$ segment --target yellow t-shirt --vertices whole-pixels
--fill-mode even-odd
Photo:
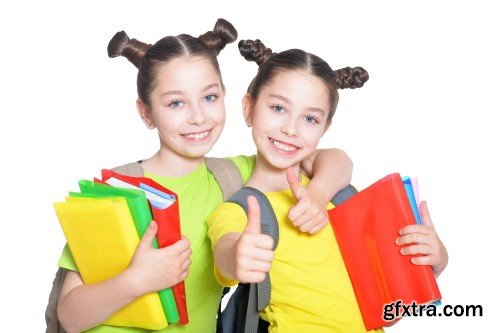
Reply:
[[[278,220],[279,230],[279,240],[270,272],[272,290],[270,304],[260,313],[260,317],[270,323],[269,332],[316,332],[366,332],[358,305],[332,229],[329,225],[315,235],[302,232],[292,224],[288,218],[288,209],[297,202],[289,190],[265,193],[271,204]],[[222,203],[209,218],[208,223],[209,228],[208,235],[214,245],[227,232],[242,232],[246,225],[247,217],[244,211],[239,205],[232,203]],[[220,283],[231,285],[235,281],[229,281],[217,274]],[[381,329],[369,332],[384,332]],[[305,184],[308,180],[303,177]]]
[[[200,333],[215,332],[216,316],[221,296],[222,287],[217,281],[214,275],[213,255],[211,249],[211,243],[207,235],[207,219],[210,214],[223,200],[222,193],[212,174],[208,170],[204,163],[193,172],[183,177],[177,178],[160,177],[149,173],[145,175],[178,194],[181,223],[181,233],[190,239],[192,252],[190,271],[185,283],[189,320],[189,324],[184,326],[178,325],[171,325],[157,332],[175,333],[179,332]],[[229,159],[236,164],[245,182],[247,181],[253,170],[255,163],[255,156],[239,156]],[[101,325],[87,331],[92,333],[101,332],[121,332],[135,333],[152,331],[142,329]],[[78,270],[70,251],[66,245],[58,263],[60,267],[76,271]]]

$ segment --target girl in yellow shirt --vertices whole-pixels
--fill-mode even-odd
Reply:
[[[325,228],[316,234],[305,234],[300,232],[300,224],[286,212],[307,189],[303,187],[307,181],[303,176],[300,185],[297,179],[301,178],[300,163],[314,152],[321,137],[329,127],[338,102],[338,89],[362,87],[368,79],[368,74],[362,67],[348,68],[333,71],[325,61],[315,55],[296,49],[274,53],[259,40],[248,40],[239,42],[240,53],[248,60],[257,62],[259,70],[243,99],[243,111],[247,125],[252,127],[252,133],[257,149],[256,165],[247,185],[258,189],[267,196],[276,214],[280,232],[278,247],[273,252],[273,238],[260,233],[260,216],[258,204],[253,196],[248,197],[248,218],[242,208],[232,203],[224,203],[209,217],[209,236],[212,240],[218,279],[222,284],[233,285],[238,281],[248,283],[262,282],[269,271],[272,289],[270,303],[259,315],[270,323],[269,332],[366,332],[350,281],[331,228]],[[433,228],[426,226],[419,226],[397,240],[401,245],[417,244],[403,247],[405,253],[420,254],[421,261],[415,264],[430,264],[438,275],[448,263],[446,251]]]

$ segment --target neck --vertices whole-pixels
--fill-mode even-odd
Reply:
[[[184,176],[190,174],[200,166],[203,161],[204,157],[188,157],[180,155],[177,153],[165,148],[161,147],[159,151],[143,162],[143,168],[147,171],[163,177],[171,177],[175,178]]]
[[[263,192],[268,192],[286,190],[290,188],[287,180],[286,173],[286,169],[277,168],[272,165],[259,153],[257,153],[255,169],[254,170],[246,185],[256,188]],[[297,176],[300,171],[300,164],[291,166]]]

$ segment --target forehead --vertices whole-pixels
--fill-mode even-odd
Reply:
[[[164,91],[169,90],[190,90],[199,87],[205,87],[214,83],[221,84],[219,75],[211,60],[207,58],[197,57],[177,57],[159,66],[156,75],[157,89]]]
[[[263,87],[260,95],[265,96],[271,94],[276,94],[284,96],[293,102],[304,102],[310,106],[321,107],[326,109],[329,102],[329,90],[321,79],[303,70],[293,70],[291,71],[284,71],[277,74],[270,83]]]

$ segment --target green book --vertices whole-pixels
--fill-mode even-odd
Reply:
[[[104,197],[121,197],[125,198],[133,219],[139,238],[142,238],[148,227],[152,217],[148,202],[144,191],[140,190],[121,188],[100,184],[96,184],[89,180],[80,180],[79,185],[81,193],[74,192],[70,192],[69,196],[78,197],[93,197],[97,198]],[[158,292],[165,315],[169,324],[177,323],[180,319],[171,287],[158,291]],[[152,244],[154,248],[158,248],[157,241],[155,237]]]

